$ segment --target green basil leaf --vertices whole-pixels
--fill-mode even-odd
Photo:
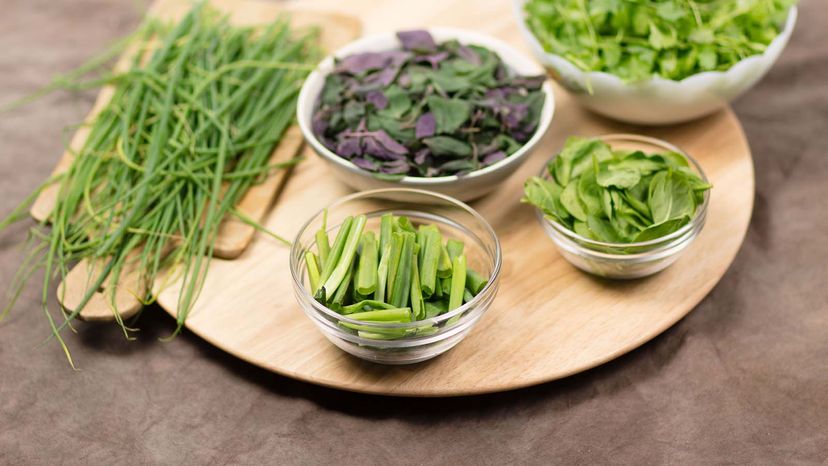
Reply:
[[[397,85],[392,85],[383,91],[383,93],[388,100],[388,104],[386,108],[378,112],[378,113],[389,117],[400,118],[412,107],[412,103],[406,91]]]
[[[471,145],[463,141],[447,136],[434,136],[436,137],[426,138],[422,140],[431,150],[435,155],[456,156],[470,156],[472,153],[472,149]]]
[[[471,103],[467,101],[458,99],[452,99],[433,95],[427,97],[426,102],[436,121],[436,129],[438,133],[449,134],[453,133],[465,123],[469,118],[471,110]]]

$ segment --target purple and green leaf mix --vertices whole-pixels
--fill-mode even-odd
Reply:
[[[518,76],[511,72],[496,53],[480,46],[462,44],[453,40],[438,44],[426,30],[398,32],[401,50],[353,54],[338,60],[334,70],[327,78],[313,115],[312,128],[315,135],[328,149],[365,170],[384,176],[406,176],[429,177],[463,175],[505,159],[531,138],[537,127],[544,100],[541,88],[546,76]]]

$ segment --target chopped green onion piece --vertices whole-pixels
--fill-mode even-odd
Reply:
[[[344,283],[343,287],[347,289],[348,283],[343,280],[347,274],[350,274],[361,234],[367,220],[364,215],[359,215],[354,221],[344,245],[341,255],[337,258],[337,262],[333,270],[323,285],[329,294],[338,288],[342,282]]]
[[[473,270],[467,270],[466,282],[466,286],[475,296],[488,284],[488,280],[478,273]]]
[[[377,244],[374,233],[369,231],[364,233],[362,236],[360,257],[355,289],[360,295],[367,296],[375,292],[378,280],[378,269]]]
[[[451,291],[449,299],[449,311],[450,311],[459,307],[463,304],[463,297],[465,288],[466,274],[466,256],[461,254],[453,260],[453,274],[451,280]]]
[[[312,290],[312,294],[314,294],[318,288],[319,284],[320,278],[319,268],[316,256],[312,252],[308,251],[305,255],[306,264],[308,271],[309,280],[310,284],[310,289]]]
[[[394,308],[354,313],[347,316],[354,320],[377,322],[397,321],[402,322],[411,322],[411,309],[408,307],[396,307]]]
[[[374,294],[374,299],[381,302],[385,300],[387,280],[389,275],[389,262],[391,258],[391,252],[392,244],[386,244],[383,248],[377,271],[377,287]]]
[[[412,261],[416,259],[416,254],[414,250],[415,242],[415,235],[408,231],[399,234],[402,236],[402,245],[396,273],[394,276],[394,281],[389,301],[393,305],[400,307],[406,307],[410,298],[410,294],[412,267]]]

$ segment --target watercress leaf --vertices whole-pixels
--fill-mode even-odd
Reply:
[[[433,115],[436,122],[436,132],[442,134],[449,134],[453,133],[468,120],[471,112],[471,103],[465,100],[445,98],[433,95],[427,97],[426,101],[430,111]]]
[[[704,71],[708,71],[715,70],[718,64],[718,56],[713,46],[708,44],[699,47],[698,60],[699,67]]]
[[[677,41],[673,31],[665,32],[657,25],[653,22],[649,22],[649,43],[654,49],[659,50],[670,48],[675,46]]]
[[[655,5],[656,14],[661,18],[670,22],[678,20],[684,17],[687,13],[684,7],[679,3],[672,1],[658,2]]]

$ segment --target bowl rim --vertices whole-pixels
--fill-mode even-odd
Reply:
[[[516,151],[498,162],[460,176],[456,175],[435,177],[426,177],[408,176],[389,178],[391,181],[410,186],[427,188],[431,186],[450,184],[457,181],[484,177],[514,164],[521,160],[530,150],[536,146],[547,132],[554,116],[556,104],[552,84],[544,67],[535,60],[519,51],[513,46],[502,40],[490,35],[460,28],[446,27],[429,27],[424,29],[435,35],[447,36],[466,44],[480,45],[489,48],[485,43],[496,44],[498,48],[509,51],[509,55],[536,66],[536,73],[546,77],[540,89],[545,96],[537,127],[530,138]],[[296,115],[303,136],[320,156],[355,174],[379,180],[384,180],[375,173],[363,169],[333,152],[322,144],[312,130],[309,119],[305,120],[302,116],[307,106],[311,106],[311,119],[318,95],[310,95],[310,84],[323,79],[331,72],[322,70],[332,65],[334,59],[356,53],[364,49],[374,41],[389,38],[396,40],[395,31],[389,31],[361,37],[338,49],[321,60],[305,80],[300,90],[297,102]]]
[[[302,294],[315,310],[339,321],[380,329],[404,329],[421,327],[426,324],[435,325],[475,309],[490,292],[497,289],[502,265],[502,251],[499,239],[495,231],[484,217],[475,210],[463,202],[443,194],[425,190],[401,187],[393,187],[356,192],[338,199],[331,204],[315,212],[307,221],[302,224],[291,245],[289,266],[295,289],[301,290]],[[439,199],[463,210],[474,218],[483,228],[493,241],[494,247],[493,266],[486,285],[473,299],[457,308],[435,317],[427,319],[403,323],[393,323],[369,322],[352,319],[329,308],[316,301],[310,293],[304,283],[303,275],[299,273],[306,249],[299,250],[300,239],[312,222],[326,211],[351,201],[364,197],[375,196],[379,198],[383,195],[404,193],[422,195]],[[419,335],[418,337],[434,336],[433,335]],[[411,339],[404,337],[400,339]]]
[[[590,239],[582,236],[544,214],[541,208],[534,205],[538,219],[551,225],[555,230],[571,240],[591,246],[606,248],[643,248],[660,245],[672,246],[671,241],[682,237],[699,225],[706,217],[710,196],[710,189],[704,192],[704,201],[696,211],[692,219],[682,227],[674,232],[654,239],[640,242],[622,243],[606,242]],[[705,182],[710,182],[700,164],[683,149],[665,140],[653,137],[630,133],[612,133],[595,137],[611,145],[611,141],[630,141],[644,143],[665,148],[681,155],[688,160]],[[559,155],[560,151],[544,163],[538,176],[544,178],[549,176],[548,167]],[[635,254],[617,254],[590,250],[590,252],[611,257],[617,256],[627,258],[640,254],[648,254],[653,251],[645,251]]]
[[[658,75],[653,75],[648,79],[639,81],[627,82],[615,74],[604,71],[592,71],[584,70],[568,59],[558,54],[547,51],[526,23],[526,13],[522,6],[529,0],[513,0],[513,11],[522,34],[535,54],[543,56],[547,59],[558,60],[564,62],[578,72],[588,80],[592,77],[598,77],[610,80],[615,84],[620,84],[626,87],[639,87],[654,83],[660,83],[678,86],[694,81],[703,80],[709,77],[721,77],[732,73],[744,63],[766,58],[769,52],[788,40],[792,34],[798,15],[797,5],[792,5],[789,9],[784,25],[762,53],[748,56],[734,63],[727,70],[704,71],[690,75],[679,80],[668,79]],[[555,66],[545,62],[545,66]]]

